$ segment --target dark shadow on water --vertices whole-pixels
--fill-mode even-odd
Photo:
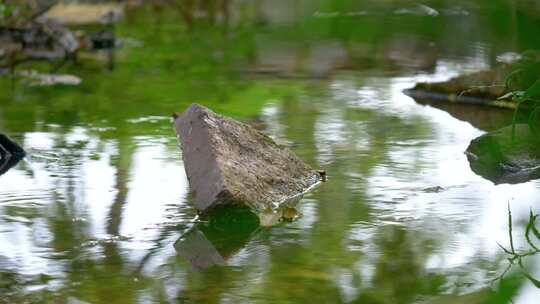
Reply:
[[[512,123],[513,111],[508,109],[504,109],[478,105],[468,105],[422,99],[415,99],[416,102],[436,108],[447,112],[454,117],[460,120],[468,122],[476,128],[486,131],[492,131],[509,125]],[[518,121],[525,121],[527,116],[523,113],[518,114]]]
[[[25,155],[24,150],[20,146],[5,135],[0,133],[0,175],[2,175],[17,164]]]
[[[179,238],[174,245],[178,254],[188,260],[194,268],[198,270],[208,268],[215,265],[224,265],[226,260],[244,247],[259,226],[259,218],[248,209],[244,208],[233,208],[229,209],[221,208],[200,219],[196,224]]]

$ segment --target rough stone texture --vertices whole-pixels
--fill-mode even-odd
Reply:
[[[278,145],[270,138],[247,125],[226,117],[221,116],[198,104],[192,104],[182,115],[175,114],[175,128],[182,145],[183,157],[185,168],[195,200],[195,207],[201,211],[206,211],[220,205],[229,204],[245,204],[257,213],[269,208],[274,208],[278,205],[302,194],[312,186],[319,182],[321,176],[296,156],[288,149]]]
[[[472,170],[477,174],[497,184],[507,183],[511,184],[522,183],[534,179],[540,178],[540,138],[537,133],[526,124],[517,124],[515,130],[515,137],[513,141],[512,136],[512,126],[508,127],[480,136],[472,141],[467,149],[466,153]]]

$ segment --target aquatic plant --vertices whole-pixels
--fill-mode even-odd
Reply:
[[[533,52],[525,52],[521,61],[517,63],[515,70],[508,75],[506,79],[506,87],[510,89],[509,93],[502,96],[498,99],[503,99],[510,98],[517,103],[514,113],[512,124],[512,136],[515,140],[515,129],[518,111],[521,109],[526,108],[530,111],[529,117],[527,122],[531,130],[536,137],[540,139],[540,135],[538,126],[540,110],[540,60],[537,59],[537,54]]]
[[[540,241],[540,233],[536,225],[536,221],[539,215],[530,210],[529,219],[525,232],[525,238],[529,248],[524,251],[518,251],[514,244],[512,220],[512,214],[509,205],[508,208],[508,224],[509,242],[510,248],[506,248],[498,243],[499,247],[508,255],[507,259],[509,263],[503,272],[492,281],[502,280],[507,273],[516,265],[518,266],[521,272],[531,283],[538,288],[540,288],[540,281],[532,276],[526,269],[524,265],[524,259],[537,254],[540,253],[540,249],[533,241],[533,237],[538,241]]]

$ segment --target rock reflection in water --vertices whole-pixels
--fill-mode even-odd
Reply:
[[[466,105],[447,102],[443,102],[426,99],[414,98],[418,103],[427,105],[447,112],[454,117],[460,120],[468,122],[475,127],[485,131],[490,131],[498,129],[508,125],[512,123],[513,111],[504,109],[487,107],[478,105]],[[522,113],[518,115],[518,120],[523,120]]]
[[[208,268],[215,265],[223,265],[228,257],[230,257],[244,247],[259,226],[259,218],[248,209],[242,208],[235,208],[229,209],[221,208],[212,212],[203,218],[177,240],[174,246],[178,254],[182,256],[191,263],[194,268],[198,270]]]
[[[281,222],[289,222],[295,220],[300,216],[295,206],[290,204],[285,204],[274,210],[267,209],[256,215],[247,208],[239,207],[230,207],[217,209],[204,217],[178,239],[174,245],[177,253],[189,261],[194,268],[198,270],[205,269],[215,265],[224,265],[229,257],[231,257],[245,246],[252,237],[260,228],[273,226]]]

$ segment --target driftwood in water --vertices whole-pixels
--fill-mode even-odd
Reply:
[[[405,94],[411,97],[420,103],[424,103],[428,104],[432,102],[444,102],[465,104],[474,105],[488,106],[509,109],[514,109],[517,107],[517,103],[509,100],[488,99],[481,97],[469,96],[458,93],[459,94],[434,91],[426,89],[420,87],[416,87],[412,89],[408,89],[404,91]]]
[[[404,93],[422,103],[433,102],[446,102],[468,104],[481,105],[504,108],[515,109],[518,104],[509,98],[505,99],[500,98],[510,91],[505,84],[506,78],[510,71],[509,67],[495,69],[486,71],[482,71],[455,77],[447,81],[430,83],[428,82],[417,83],[415,87],[405,90]]]

